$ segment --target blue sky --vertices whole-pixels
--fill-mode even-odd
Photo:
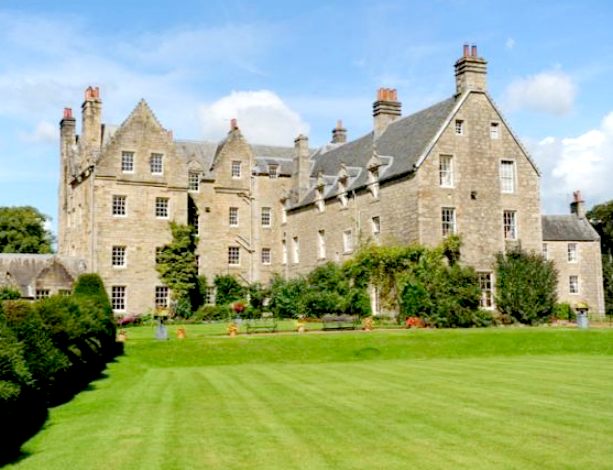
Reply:
[[[78,118],[84,90],[88,85],[101,86],[104,123],[121,123],[141,97],[147,100],[164,126],[173,130],[177,138],[217,140],[223,138],[232,117],[237,117],[244,134],[253,142],[290,145],[298,132],[308,133],[313,147],[327,142],[336,120],[341,118],[353,139],[369,131],[372,125],[371,106],[377,87],[396,87],[406,115],[449,96],[454,92],[453,66],[465,42],[478,45],[480,54],[489,61],[489,91],[542,170],[542,206],[546,213],[566,212],[572,190],[582,189],[589,205],[613,199],[613,93],[610,86],[613,73],[613,4],[607,1],[555,2],[434,1],[320,2],[174,1],[1,1],[0,6],[0,205],[33,205],[55,219],[57,211],[58,152],[57,127],[64,106],[72,106]]]

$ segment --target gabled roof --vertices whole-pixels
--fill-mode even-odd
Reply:
[[[586,218],[580,218],[575,215],[542,215],[542,225],[543,241],[600,241],[599,235]]]

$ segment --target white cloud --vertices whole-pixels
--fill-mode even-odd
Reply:
[[[573,191],[580,189],[586,198],[589,205],[613,199],[613,186],[610,179],[613,174],[613,111],[603,118],[599,128],[590,130],[576,137],[557,138],[548,137],[535,144],[530,145],[532,153],[540,166],[543,173],[542,189],[544,206],[547,211],[567,211],[567,204]]]
[[[510,37],[506,40],[505,45],[505,47],[510,50],[511,50],[514,48],[516,43],[514,39]]]
[[[547,113],[557,115],[564,115],[572,110],[576,94],[576,86],[570,76],[558,70],[544,72],[531,76],[514,80],[507,88],[504,95],[504,104],[510,111],[521,110],[527,110]]]
[[[201,106],[199,114],[203,136],[207,139],[219,140],[228,133],[230,120],[236,117],[240,129],[249,142],[289,146],[299,133],[308,133],[309,127],[296,112],[289,108],[278,95],[268,90],[260,90],[258,91],[235,91],[211,104]]]
[[[22,133],[20,136],[21,139],[26,142],[37,143],[55,143],[58,139],[59,133],[58,126],[55,125],[47,121],[42,121],[38,123],[33,131],[29,133]]]

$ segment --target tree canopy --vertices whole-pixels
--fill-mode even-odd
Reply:
[[[24,206],[22,207],[0,207],[0,253],[52,253],[53,235],[45,228],[45,224],[50,218],[32,207]]]
[[[605,307],[607,315],[613,315],[613,200],[608,202],[594,206],[587,214],[588,218],[601,237],[601,245],[603,270],[605,301]]]

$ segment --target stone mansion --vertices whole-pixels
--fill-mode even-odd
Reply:
[[[395,89],[379,89],[373,107],[373,129],[369,133],[349,142],[340,120],[332,132],[331,142],[318,149],[310,148],[308,136],[298,135],[293,146],[281,147],[248,144],[234,119],[226,138],[219,143],[177,140],[163,127],[145,101],[141,101],[119,127],[103,123],[99,88],[86,89],[79,136],[72,110],[66,107],[61,122],[58,255],[83,259],[88,269],[102,275],[117,314],[140,314],[169,302],[169,290],[160,281],[155,268],[157,250],[171,240],[169,220],[193,225],[199,234],[198,255],[199,271],[211,282],[216,274],[232,274],[245,283],[268,281],[275,272],[289,277],[307,272],[326,261],[346,261],[363,242],[439,244],[447,234],[459,233],[463,238],[462,259],[480,273],[483,307],[493,307],[493,255],[515,246],[538,252],[555,261],[560,274],[558,291],[561,302],[587,302],[592,312],[604,313],[602,271],[598,236],[587,221],[582,197],[576,192],[570,215],[542,216],[540,205],[540,175],[537,167],[492,100],[487,91],[487,62],[478,56],[476,46],[466,46],[455,64],[456,88],[448,99],[404,117]]]

